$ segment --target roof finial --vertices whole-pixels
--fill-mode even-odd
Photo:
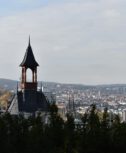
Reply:
[[[29,47],[30,45],[30,34],[29,36]]]
[[[16,88],[18,94],[18,81],[17,83],[17,90]]]

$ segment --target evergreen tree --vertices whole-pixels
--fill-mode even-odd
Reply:
[[[45,144],[46,148],[47,148],[47,152],[54,153],[54,152],[57,153],[62,152],[60,153],[64,152],[64,123],[63,119],[59,116],[58,111],[58,109],[56,105],[54,104],[53,103],[50,107],[50,122],[48,126],[47,128],[46,126],[46,138],[45,142],[48,144]],[[50,149],[51,147],[51,151]]]
[[[66,140],[65,145],[66,149],[66,153],[74,153],[76,150],[76,142],[75,127],[74,118],[72,114],[67,114],[67,121],[65,123],[65,130]]]
[[[87,125],[86,130],[86,144],[87,152],[93,153],[97,152],[97,153],[99,152],[100,138],[100,122],[99,117],[97,113],[96,107],[93,103],[93,105],[91,105],[91,108],[89,113]],[[90,147],[91,146],[93,147]]]

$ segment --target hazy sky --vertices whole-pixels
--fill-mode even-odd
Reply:
[[[36,59],[40,65],[38,72],[38,76],[39,80],[72,83],[95,84],[122,83],[126,83],[126,0],[0,0],[0,78],[7,78],[19,80],[21,72],[21,68],[19,66],[24,56],[28,43],[29,33],[31,36],[31,43]]]

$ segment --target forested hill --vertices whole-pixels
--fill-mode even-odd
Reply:
[[[81,90],[89,88],[92,88],[96,86],[85,85],[77,84],[68,84],[53,82],[48,82],[42,81],[43,87],[46,89],[44,90],[49,90],[51,91],[57,88],[58,88],[59,91],[59,88],[75,89]],[[6,89],[8,90],[12,90],[16,89],[17,85],[17,84],[19,81],[8,79],[0,78],[0,88]],[[38,81],[38,85],[41,86],[41,81]]]
[[[17,82],[18,81],[13,80],[0,78],[0,89],[9,90],[14,90],[16,88]]]
[[[42,81],[42,84],[44,88],[44,90],[53,91],[53,92],[59,90],[57,91],[61,90],[61,91],[65,89],[66,90],[70,90],[72,89],[76,90],[80,90],[95,89],[93,88],[101,90],[104,89],[111,88],[109,89],[116,88],[126,88],[126,84],[116,84],[100,85],[91,85],[75,84],[68,84],[53,82],[48,82]],[[17,87],[17,83],[19,83],[19,81],[8,79],[0,78],[0,89],[9,90],[15,90]],[[41,86],[41,82],[38,82],[38,85]]]

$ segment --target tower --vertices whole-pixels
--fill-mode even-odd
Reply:
[[[29,41],[28,46],[26,50],[25,55],[22,62],[21,62],[20,66],[22,69],[22,73],[21,77],[20,88],[17,87],[17,92],[14,97],[8,109],[9,113],[13,115],[24,114],[24,116],[35,115],[38,111],[44,114],[49,110],[49,103],[45,95],[42,90],[37,90],[38,83],[37,80],[37,68],[39,65],[36,61],[34,56],[30,42],[30,38],[29,36]],[[32,80],[30,81],[28,81],[27,76],[27,72],[29,68],[32,72]]]
[[[24,90],[29,90],[29,89],[33,90],[37,90],[37,68],[39,65],[36,61],[34,56],[30,42],[30,36],[29,38],[29,43],[27,48],[26,51],[24,58],[21,64],[20,63],[20,67],[22,67],[21,83],[21,89]],[[32,80],[30,83],[27,79],[27,71],[29,68],[32,72]]]

